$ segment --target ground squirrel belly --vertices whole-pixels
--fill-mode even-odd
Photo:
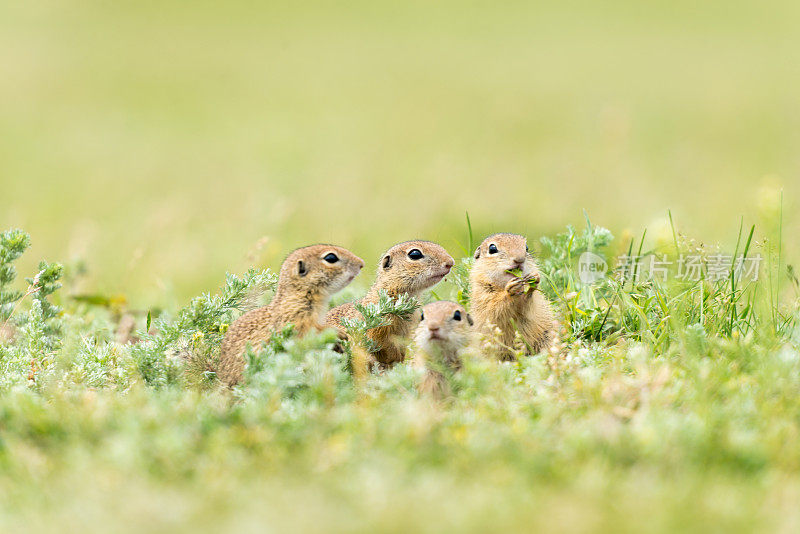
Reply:
[[[496,327],[500,332],[500,342],[503,346],[497,355],[502,359],[513,359],[510,349],[513,345],[517,330],[531,352],[536,353],[548,347],[553,337],[553,316],[549,301],[538,288],[531,290],[530,282],[539,279],[539,268],[528,251],[527,240],[521,235],[501,233],[487,237],[475,251],[475,261],[470,274],[471,288],[470,309],[478,330],[490,334]],[[507,272],[511,270],[519,270],[518,276]]]
[[[222,343],[218,374],[220,380],[231,387],[240,381],[245,363],[243,354],[248,344],[257,349],[260,344],[267,341],[272,333],[290,323],[294,325],[296,333],[302,336],[314,329],[322,329],[330,297],[350,283],[364,266],[363,260],[342,247],[321,244],[301,248],[292,252],[282,264],[275,294],[269,305],[246,313],[231,324]]]
[[[393,246],[383,255],[378,266],[376,280],[360,303],[378,303],[380,290],[386,291],[390,297],[396,298],[404,293],[416,298],[425,290],[433,286],[443,279],[454,265],[454,261],[444,248],[435,243],[427,241],[409,241]],[[401,342],[403,338],[407,338],[412,328],[412,319],[404,320],[398,317],[392,317],[390,325],[370,330],[367,334],[381,349],[373,355],[376,361],[385,366],[403,361],[405,357],[405,348]],[[361,314],[357,311],[352,303],[347,303],[330,310],[327,319],[328,326],[342,330],[341,321],[346,318],[362,319]]]
[[[473,320],[462,305],[450,301],[436,301],[423,307],[419,323],[413,336],[416,348],[414,364],[426,370],[420,387],[420,391],[439,397],[445,394],[448,388],[444,372],[451,373],[460,369],[462,364],[459,352],[469,345],[473,334]]]

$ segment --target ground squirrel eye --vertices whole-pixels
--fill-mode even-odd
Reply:
[[[420,320],[423,321],[424,321],[424,314],[422,311],[420,315]]]
[[[408,252],[408,257],[413,260],[418,260],[424,257],[423,253],[418,249],[412,249],[412,250]]]
[[[526,252],[529,252],[529,248],[527,244],[526,247]]]
[[[325,261],[332,264],[337,262],[339,260],[338,256],[333,253],[330,253],[323,257]]]
[[[494,254],[498,253],[498,249],[495,244],[490,244],[488,248],[489,255],[490,254]]]
[[[461,312],[457,310],[457,311],[454,312],[453,319],[457,321],[461,321]]]

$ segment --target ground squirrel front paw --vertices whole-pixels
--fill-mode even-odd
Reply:
[[[505,287],[506,292],[511,295],[515,296],[523,294],[527,285],[521,278],[514,278],[507,283]]]
[[[533,273],[522,278],[533,290],[537,288],[540,281],[540,275],[536,273]]]
[[[523,277],[515,277],[506,284],[505,289],[511,296],[516,296],[529,293],[536,289],[540,280],[539,274],[530,274]]]

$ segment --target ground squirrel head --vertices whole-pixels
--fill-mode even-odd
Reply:
[[[319,244],[300,248],[290,253],[281,266],[279,278],[278,290],[284,289],[297,290],[306,293],[316,293],[323,297],[329,297],[349,284],[361,270],[365,262],[360,258],[344,248],[325,244]]]
[[[520,235],[505,233],[498,233],[487,237],[477,248],[474,255],[475,261],[474,270],[480,273],[490,282],[503,286],[515,276],[507,271],[519,269],[522,276],[539,273],[535,262],[529,252],[526,238]]]
[[[418,348],[427,352],[437,349],[440,351],[455,352],[464,347],[468,344],[473,324],[473,321],[462,305],[449,301],[438,301],[426,305],[422,309],[421,319],[414,335],[414,339]]]
[[[413,295],[433,286],[444,278],[450,271],[454,264],[454,260],[443,247],[435,243],[427,241],[408,241],[393,246],[383,255],[378,265],[376,285],[376,289],[384,289],[393,294],[407,293]]]

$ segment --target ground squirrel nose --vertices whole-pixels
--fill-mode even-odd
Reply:
[[[446,260],[444,266],[448,268],[448,269],[453,267],[454,265],[454,261],[451,257],[450,259]]]

